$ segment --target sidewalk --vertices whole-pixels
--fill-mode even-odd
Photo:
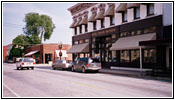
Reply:
[[[169,82],[172,82],[172,78],[164,77],[155,77],[148,75],[146,75],[146,72],[139,73],[141,72],[139,71],[133,71],[123,70],[109,69],[102,69],[98,71],[100,72],[99,73],[109,74],[114,75],[118,75],[132,77],[146,79],[157,80]]]

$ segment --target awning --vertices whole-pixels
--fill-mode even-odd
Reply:
[[[101,19],[105,18],[104,17],[104,10],[101,10],[97,15],[95,18],[96,20]]]
[[[75,25],[75,27],[80,25],[80,23],[82,20],[82,18],[79,18],[77,22],[78,23],[75,23],[74,27]]]
[[[105,16],[114,16],[114,6],[110,6],[106,12],[105,11]]]
[[[71,48],[66,52],[69,53],[84,53],[89,52],[89,43],[83,43],[81,44],[73,45],[72,48]]]
[[[88,24],[87,23],[88,19],[86,15],[80,23],[80,25]]]
[[[70,28],[75,28],[76,26],[74,25],[78,22],[77,21],[73,21],[73,22],[70,26]]]
[[[62,57],[68,57],[66,50],[61,50],[62,54],[61,58]],[[56,55],[54,56],[59,57],[60,57],[59,54],[60,50],[55,50]]]
[[[139,7],[140,5],[140,3],[128,3],[127,6],[128,10],[130,8]]]
[[[35,50],[37,51],[32,51],[24,55],[25,56],[30,56],[38,52],[40,50]]]
[[[88,20],[88,22],[92,22],[96,21],[95,16],[96,18],[96,13],[93,13]]]
[[[120,3],[120,4],[116,9],[117,14],[118,13],[123,12],[127,10],[127,3]]]
[[[117,50],[132,49],[138,49],[139,47],[139,43],[140,41],[155,40],[156,38],[156,33],[149,33],[151,34],[146,34],[134,36],[126,37],[119,38],[115,43],[113,43],[111,48],[109,49],[112,50]]]

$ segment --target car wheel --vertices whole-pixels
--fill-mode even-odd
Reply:
[[[29,70],[29,66],[27,69]]]
[[[74,66],[72,66],[71,71],[74,72],[75,70]]]
[[[31,67],[32,70],[34,70],[34,67]]]
[[[82,67],[82,73],[85,73],[86,71],[84,67]]]
[[[53,70],[55,70],[57,69],[53,67]]]
[[[17,70],[19,70],[19,67],[17,67]]]

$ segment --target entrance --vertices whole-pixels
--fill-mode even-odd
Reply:
[[[110,50],[111,45],[112,47],[111,34],[110,36],[98,37],[94,40],[96,40],[95,43],[95,49],[96,53],[95,51],[96,54],[100,54],[99,57],[100,55],[100,60],[103,68],[108,68],[111,67],[106,65],[109,65],[105,63],[112,61],[111,60],[112,55],[110,54],[112,54]]]
[[[49,63],[49,61],[52,61],[52,54],[45,54],[45,63]]]

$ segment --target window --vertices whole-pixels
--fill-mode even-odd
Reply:
[[[140,54],[139,50],[131,50],[131,62],[139,62],[140,60]]]
[[[78,41],[75,41],[74,44],[78,44]]]
[[[126,11],[122,13],[122,22],[127,22],[127,12]]]
[[[114,16],[110,16],[110,24],[111,26],[115,24]]]
[[[81,34],[82,32],[82,28],[81,24],[79,28],[80,32]]]
[[[96,21],[94,21],[93,24],[93,29],[96,30]]]
[[[147,5],[147,16],[154,15],[154,4],[152,3],[148,4]]]
[[[138,7],[136,8],[134,8],[134,19],[139,19],[140,17],[140,8]]]
[[[101,19],[101,28],[104,28],[104,19]]]
[[[116,51],[112,51],[112,61],[115,62],[117,61],[116,55]]]
[[[85,25],[85,32],[89,31],[88,30],[88,27],[86,23]]]
[[[88,43],[89,43],[89,39],[85,39],[85,42]]]
[[[143,30],[143,33],[155,33],[156,31],[156,27],[149,27],[151,28],[147,28]]]
[[[129,62],[129,50],[123,50],[121,51],[120,52],[120,62]]]
[[[79,40],[79,43],[83,43],[83,40]]]
[[[77,28],[75,26],[74,30],[76,36],[77,34]]]
[[[157,58],[156,54],[156,50],[154,49],[145,49],[144,51],[144,55],[143,62],[146,63],[156,63],[157,61],[156,56]]]

